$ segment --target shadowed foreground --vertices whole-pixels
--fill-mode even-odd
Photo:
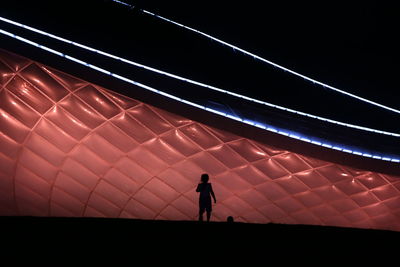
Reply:
[[[358,264],[374,260],[381,264],[392,261],[392,257],[396,258],[397,254],[390,251],[397,248],[396,241],[400,240],[400,233],[388,231],[300,225],[258,224],[217,222],[203,223],[192,221],[153,221],[126,219],[82,218],[20,217],[0,217],[0,224],[2,228],[2,243],[7,250],[2,250],[3,255],[14,255],[11,260],[34,262],[45,264],[64,263],[68,262],[73,265],[84,262],[92,264],[94,262],[107,263],[111,266],[135,266],[137,262],[160,263],[164,264],[173,262],[175,266],[195,266],[187,263],[212,259],[214,264],[218,263],[222,266],[236,265],[240,262],[247,264],[241,266],[255,266],[260,263],[270,263],[278,261],[285,265],[295,263],[297,267],[303,264],[321,266],[321,261],[340,264],[353,262]]]
[[[346,228],[323,226],[299,225],[269,224],[262,224],[217,222],[175,221],[149,220],[94,218],[69,218],[47,217],[0,217],[0,222],[4,229],[9,229],[8,234],[12,233],[12,238],[22,238],[29,242],[37,240],[46,241],[56,244],[71,240],[75,243],[84,241],[86,245],[103,243],[109,245],[111,241],[124,240],[128,242],[137,243],[141,242],[159,246],[167,246],[180,241],[185,244],[208,244],[216,246],[224,246],[228,245],[241,246],[248,243],[270,245],[284,245],[288,248],[294,246],[313,245],[316,241],[320,245],[328,244],[338,241],[341,247],[362,245],[369,241],[372,246],[375,239],[380,239],[379,243],[400,240],[400,233],[392,231],[365,229]]]

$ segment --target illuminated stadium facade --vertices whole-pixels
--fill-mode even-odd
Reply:
[[[212,221],[225,221],[230,215],[238,222],[298,224],[380,229],[400,231],[400,156],[396,148],[400,134],[338,121],[265,102],[147,66],[43,31],[0,16],[2,45],[0,51],[0,216],[84,217],[128,218],[158,220],[198,220],[198,196],[195,190],[202,173],[209,173],[218,201],[213,208]],[[137,82],[128,68],[132,65],[162,76],[178,80],[183,86],[166,86],[160,89]],[[398,111],[319,82],[226,43],[222,44],[301,78],[394,113]],[[218,39],[147,11],[142,12],[197,33],[218,42]],[[191,85],[201,87],[194,95]]]
[[[333,159],[342,157],[348,153],[318,147],[298,140],[289,141],[289,137],[278,137],[273,133],[259,134],[257,128],[237,122],[219,123],[226,120],[205,110],[196,110],[204,120],[198,122],[184,108],[181,115],[120,94],[110,88],[106,89],[2,49],[0,58],[1,76],[1,215],[7,215],[100,217],[181,220],[195,220],[197,216],[197,196],[195,190],[200,174],[209,173],[219,202],[214,206],[213,221],[225,221],[227,216],[233,216],[236,221],[264,223],[313,224],[365,228],[400,230],[399,215],[400,208],[399,176],[374,170],[374,164],[397,164],[348,155],[342,164],[334,160],[320,159],[316,155],[331,154]],[[355,161],[368,163],[362,168],[351,167]],[[162,102],[171,105],[173,100],[163,98]],[[155,105],[161,98],[154,96]],[[311,157],[309,151],[314,149],[315,153]]]

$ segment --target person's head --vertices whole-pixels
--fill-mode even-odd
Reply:
[[[233,223],[234,222],[234,218],[232,216],[228,216],[227,219],[228,224],[229,223]]]
[[[209,178],[208,174],[202,174],[201,176],[201,180],[203,183],[207,183],[209,179]]]

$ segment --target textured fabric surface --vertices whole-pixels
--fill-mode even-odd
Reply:
[[[400,178],[364,170],[355,169],[309,157],[279,148],[279,144],[263,144],[168,112],[89,83],[25,58],[0,50],[0,215],[103,217],[180,220],[196,220],[198,211],[198,195],[195,190],[202,173],[208,173],[218,201],[213,207],[213,221],[225,221],[228,216],[233,216],[235,221],[265,223],[310,224],[400,230]]]

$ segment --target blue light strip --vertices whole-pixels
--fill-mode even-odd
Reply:
[[[134,7],[124,2],[117,0],[111,0],[114,2],[124,5],[130,7]]]
[[[222,116],[250,125],[272,132],[292,138],[305,142],[333,149],[352,154],[391,162],[400,163],[400,159],[387,156],[373,155],[340,147],[329,145],[331,144],[324,143],[297,135],[286,131],[270,127],[270,126],[252,122],[243,119],[239,117],[212,109],[175,96],[165,92],[155,89],[151,87],[103,69],[99,67],[52,49],[6,31],[0,29],[0,33],[28,44],[75,62],[106,74],[123,81],[169,98],[210,112]]]
[[[292,113],[310,118],[315,119],[334,124],[350,128],[386,135],[397,137],[400,137],[400,134],[366,127],[342,122],[310,114],[276,105],[266,102],[235,93],[216,87],[199,82],[189,79],[154,68],[129,60],[110,54],[100,50],[95,49],[73,41],[51,34],[29,26],[4,18],[0,16],[0,20],[5,22],[37,33],[81,48],[125,63],[138,67],[163,75],[199,86],[223,93],[227,94],[249,101],[264,105],[273,108]]]
[[[146,14],[150,15],[162,20],[196,33],[207,38],[208,38],[221,44],[229,47],[255,59],[261,61],[298,77],[302,78],[315,84],[317,84],[323,87],[337,92],[370,104],[396,113],[400,114],[400,110],[395,109],[387,106],[364,98],[356,95],[337,88],[316,80],[275,63],[243,49],[224,41],[205,33],[195,29],[176,22],[148,11],[142,9],[141,11]],[[123,4],[132,8],[135,7],[121,1],[111,0],[119,4]]]

